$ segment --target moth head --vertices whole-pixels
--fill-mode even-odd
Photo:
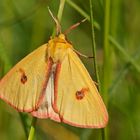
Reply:
[[[50,40],[48,44],[48,57],[51,57],[54,63],[59,61],[62,62],[62,61],[68,52],[68,49],[71,48],[72,48],[72,46],[66,39],[64,34],[60,34],[60,35]]]

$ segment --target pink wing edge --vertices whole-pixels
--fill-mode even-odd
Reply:
[[[36,110],[36,108],[37,110],[40,105],[42,101],[44,96],[45,96],[45,88],[46,88],[49,77],[50,71],[51,71],[52,61],[50,58],[47,63],[48,63],[47,66],[48,66],[46,74],[46,79],[43,84],[43,86],[40,97],[39,97],[38,101],[35,106],[35,108],[27,109],[20,109],[13,105],[12,103],[2,96],[0,96],[0,98],[6,102],[8,104],[18,111],[21,112],[26,112],[30,113]]]
[[[60,116],[60,121],[56,116],[56,119],[53,115],[49,114],[51,115],[43,114],[45,115],[40,114],[42,115],[37,115],[32,112],[37,110],[42,102],[43,99],[45,95],[45,91],[49,77],[49,76],[51,69],[53,63],[51,59],[49,59],[48,62],[47,66],[48,66],[46,75],[46,79],[43,85],[43,88],[41,94],[37,103],[35,106],[35,108],[27,109],[26,110],[22,109],[22,110],[17,108],[17,107],[13,105],[10,101],[6,100],[4,97],[0,96],[0,98],[6,102],[8,104],[14,108],[18,111],[20,112],[24,112],[32,113],[32,115],[35,117],[42,118],[49,118],[54,120],[58,122],[63,122],[70,125],[83,128],[102,128],[106,126],[108,122],[108,115],[106,115],[105,120],[105,121],[104,125],[96,125],[98,126],[92,125],[80,125],[76,123],[74,123],[64,119],[63,116]],[[61,63],[58,63],[56,68],[54,88],[54,104],[52,105],[55,112],[59,114],[59,109],[57,107],[57,99],[58,95],[57,93],[58,81],[59,75],[61,68]]]
[[[54,101],[53,108],[55,112],[59,113],[59,110],[57,106],[58,90],[57,92],[58,88],[57,89],[58,85],[58,82],[59,76],[61,69],[61,63],[58,63],[56,69],[55,77],[54,82],[55,82],[54,85]],[[64,117],[60,115],[61,122],[63,122],[72,126],[74,126],[82,128],[102,128],[106,127],[106,126],[108,122],[108,114],[106,113],[105,115],[104,124],[102,125],[79,125],[81,124],[71,122],[63,118]],[[107,112],[105,108],[103,108],[103,112],[106,112]],[[100,94],[99,96],[101,97]]]

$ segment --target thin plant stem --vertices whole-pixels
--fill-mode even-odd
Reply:
[[[105,3],[104,18],[104,28],[103,43],[104,54],[102,55],[104,55],[103,64],[103,72],[102,87],[101,86],[102,93],[107,107],[108,102],[108,98],[109,94],[108,93],[110,84],[111,72],[110,68],[111,66],[111,49],[109,45],[109,37],[110,21],[110,0],[106,0]],[[102,130],[103,132],[101,133],[104,133],[104,140],[107,140],[108,138],[108,129],[106,128]]]
[[[60,3],[58,12],[57,17],[59,21],[60,23],[62,18],[65,2],[65,0],[60,0]]]
[[[93,23],[94,25],[93,20],[93,5],[92,0],[89,0],[90,4],[90,16],[91,26],[92,40],[92,45],[93,57],[94,55],[93,61],[95,69],[95,77],[98,84],[99,92],[100,90],[100,83],[99,74],[97,66],[97,59],[96,50],[96,46],[95,37],[94,28]]]
[[[23,128],[26,136],[27,139],[28,137],[28,130],[26,121],[22,114],[19,112],[19,114]]]
[[[93,23],[94,25],[93,21],[94,17],[93,19],[93,4],[92,0],[89,0],[90,6],[90,18],[91,24],[92,38],[92,49],[94,58],[93,61],[95,69],[95,77],[97,81],[98,85],[99,92],[101,92],[100,82],[98,69],[97,64],[96,49],[96,44],[95,37],[94,28]],[[105,140],[105,133],[104,129],[101,129],[101,136],[102,140]]]
[[[82,15],[88,19],[86,20],[90,20],[90,16],[83,10],[76,4],[71,0],[66,0],[67,3],[73,8],[77,11]]]
[[[126,58],[128,62],[129,60],[134,67],[135,67],[138,72],[139,72],[139,66],[131,56],[124,50],[122,46],[118,45],[119,43],[110,35],[108,36],[109,38],[110,43],[114,44],[113,45],[113,47],[117,48],[125,57],[128,57]],[[90,21],[90,16],[80,7],[71,0],[66,0],[67,3],[74,9],[78,12],[89,21]],[[94,22],[94,26],[96,29],[100,29],[101,28],[99,24],[98,23],[96,24],[100,27],[99,28],[96,26],[95,25],[95,20]]]
[[[37,119],[38,118],[33,117],[32,120],[31,126],[28,138],[28,140],[33,140],[34,139],[35,131],[35,127]]]
[[[102,140],[105,140],[105,129],[103,127],[101,130],[101,136]]]
[[[110,23],[109,25],[110,21],[110,0],[106,0],[105,3],[105,7],[104,22],[104,29],[103,44],[104,42],[103,46],[104,52],[103,56],[104,54],[103,69],[103,82],[102,91],[105,97],[106,96],[107,98],[109,84],[110,75],[109,77],[110,73],[109,74],[110,70],[110,53],[109,38],[108,40],[109,36],[109,31]]]
[[[79,12],[82,16],[87,17],[85,18],[89,21],[90,20],[90,16],[76,4],[71,0],[66,0],[67,3],[73,8]],[[100,27],[98,23],[94,20],[93,24],[99,31],[100,29]]]
[[[60,0],[60,2],[57,16],[59,23],[61,22],[62,17],[65,3],[66,0]],[[54,37],[56,33],[56,28],[53,29],[52,37]]]
[[[33,117],[32,120],[32,122],[29,134],[28,139],[29,140],[33,140],[35,133],[35,126],[37,119],[38,118]],[[60,3],[58,12],[57,16],[59,21],[60,22],[62,18],[64,6],[65,4],[65,0],[60,0]],[[55,31],[54,29],[52,36],[56,35],[55,34]]]

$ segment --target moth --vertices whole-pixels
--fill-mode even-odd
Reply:
[[[66,38],[65,34],[60,33],[59,35],[52,38],[45,44],[35,50],[24,58],[18,63],[4,76],[0,82],[0,98],[2,99],[16,109],[21,112],[28,112],[33,116],[39,118],[49,118],[55,121],[59,122],[63,122],[70,125],[78,127],[87,128],[102,128],[106,126],[108,121],[108,114],[106,108],[100,95],[94,82],[77,54],[74,50],[73,46]]]

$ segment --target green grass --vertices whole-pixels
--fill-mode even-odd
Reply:
[[[37,122],[31,126],[32,117],[25,113],[20,113],[20,114],[4,102],[0,100],[0,140],[18,139],[23,140],[27,139],[30,131],[31,136],[29,140],[33,140],[31,137],[35,135],[34,140],[43,140],[41,139],[54,140],[64,140],[68,138],[72,140],[117,140],[133,140],[140,139],[139,129],[140,127],[140,113],[139,109],[140,103],[139,104],[140,96],[139,92],[140,78],[139,76],[140,72],[140,41],[139,43],[140,29],[139,25],[140,19],[138,14],[140,11],[140,5],[138,0],[131,2],[124,0],[111,1],[109,0],[104,1],[92,0],[87,1],[81,0],[73,1],[75,0],[60,0],[61,4],[56,0],[51,1],[41,0],[37,1],[29,0],[19,1],[1,0],[0,11],[0,59],[0,78],[15,64],[31,51],[49,40],[55,26],[55,24],[48,12],[48,5],[54,15],[58,15],[59,20],[61,20],[62,30],[63,31],[75,23],[87,17],[87,22],[83,23],[69,34],[68,33],[68,38],[73,44],[75,49],[79,50],[82,53],[90,56],[94,55],[95,59],[82,59],[93,79],[99,83],[101,96],[103,97],[108,109],[109,115],[109,123],[105,130],[101,129],[83,129],[77,128],[63,124],[56,123],[49,120],[43,120],[37,119]]]

